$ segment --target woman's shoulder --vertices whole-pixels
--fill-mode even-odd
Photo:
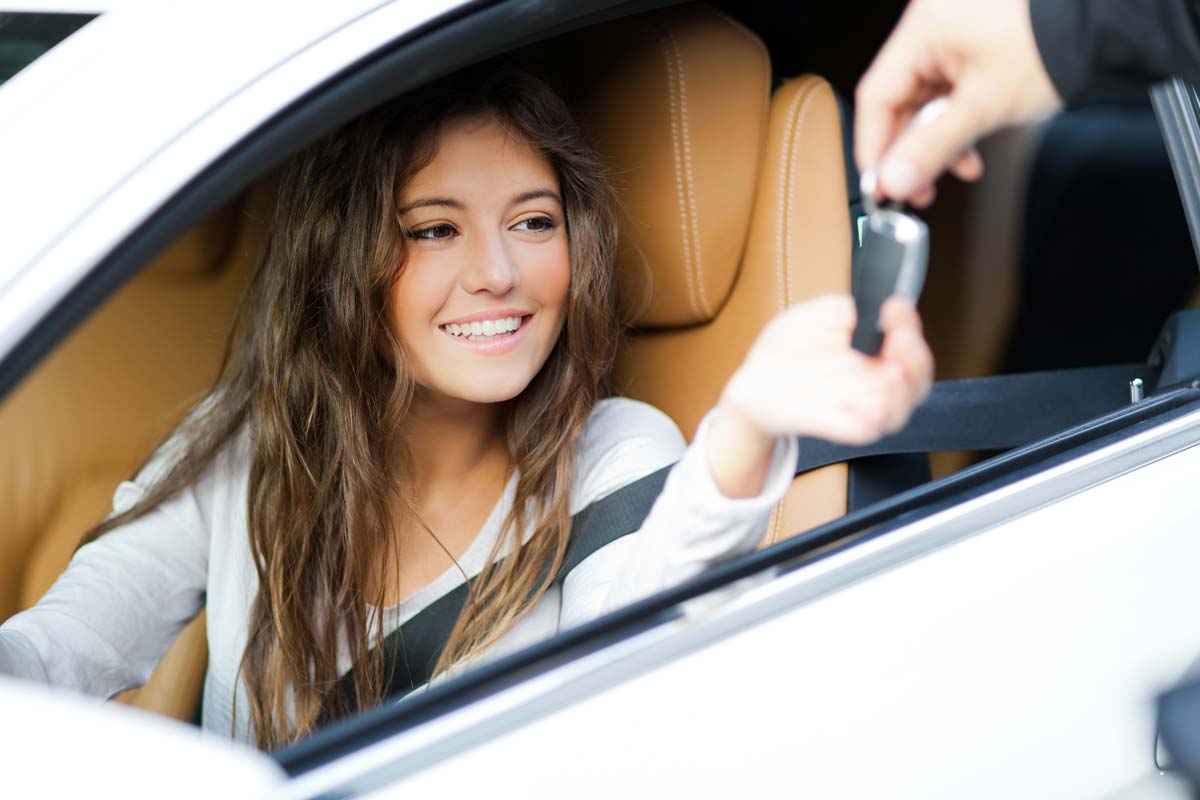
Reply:
[[[681,458],[687,443],[678,427],[668,415],[649,404],[629,398],[612,397],[598,401],[585,427],[576,450],[575,480],[572,495],[572,513],[619,488],[641,477],[673,463]]]
[[[229,438],[199,475],[185,490],[191,501],[203,507],[228,501],[229,490],[244,485],[248,477],[253,445],[250,423],[244,423]],[[211,406],[213,399],[211,395],[193,409],[176,427],[166,441],[157,448],[134,477],[121,483],[114,492],[113,513],[119,513],[131,507],[175,466],[187,454],[192,433],[191,425]]]
[[[626,397],[615,396],[602,399],[597,402],[585,427],[581,441],[593,445],[613,437],[625,435],[675,440],[679,443],[686,443],[678,427],[670,416],[649,403]]]

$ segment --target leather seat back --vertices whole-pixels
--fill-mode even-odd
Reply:
[[[0,507],[7,509],[0,533],[0,620],[35,603],[66,566],[82,535],[111,511],[114,488],[135,472],[145,457],[209,389],[217,373],[234,310],[253,265],[259,225],[237,202],[218,212],[177,241],[73,333],[0,406]],[[203,614],[180,635],[147,684],[122,696],[124,701],[190,721],[195,718],[207,659]]]

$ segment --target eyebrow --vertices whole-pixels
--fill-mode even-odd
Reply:
[[[421,198],[403,207],[399,211],[400,216],[418,208],[434,206],[443,206],[453,208],[459,210],[465,210],[465,206],[459,201],[449,198],[443,198],[434,197],[430,198]]]
[[[452,198],[438,197],[431,197],[418,199],[400,208],[398,214],[403,215],[418,208],[437,206],[452,208],[461,211],[466,211],[465,206],[462,202]],[[511,207],[535,199],[544,198],[553,200],[561,206],[562,200],[559,194],[549,189],[536,189],[517,194],[509,202],[507,206]]]
[[[548,189],[537,189],[518,194],[511,199],[509,205],[511,207],[535,199],[544,198],[553,200],[561,206],[563,201],[558,193]]]

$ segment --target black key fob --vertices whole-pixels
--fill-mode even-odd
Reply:
[[[920,219],[895,207],[879,207],[874,203],[875,179],[873,173],[864,173],[862,182],[864,210],[868,213],[862,226],[861,243],[855,254],[852,290],[857,310],[857,323],[852,339],[852,347],[866,354],[875,356],[881,348],[883,336],[879,320],[880,307],[892,294],[902,294],[915,305],[924,283],[928,260],[928,227]]]

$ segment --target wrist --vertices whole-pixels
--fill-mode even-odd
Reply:
[[[727,497],[738,498],[754,496],[761,493],[774,449],[775,437],[763,431],[734,406],[720,401],[712,412],[707,438],[706,454],[709,470],[718,489]]]
[[[776,436],[763,430],[750,419],[734,402],[722,397],[713,410],[712,428],[723,428],[723,435],[732,440],[740,441],[757,450],[770,450]]]

